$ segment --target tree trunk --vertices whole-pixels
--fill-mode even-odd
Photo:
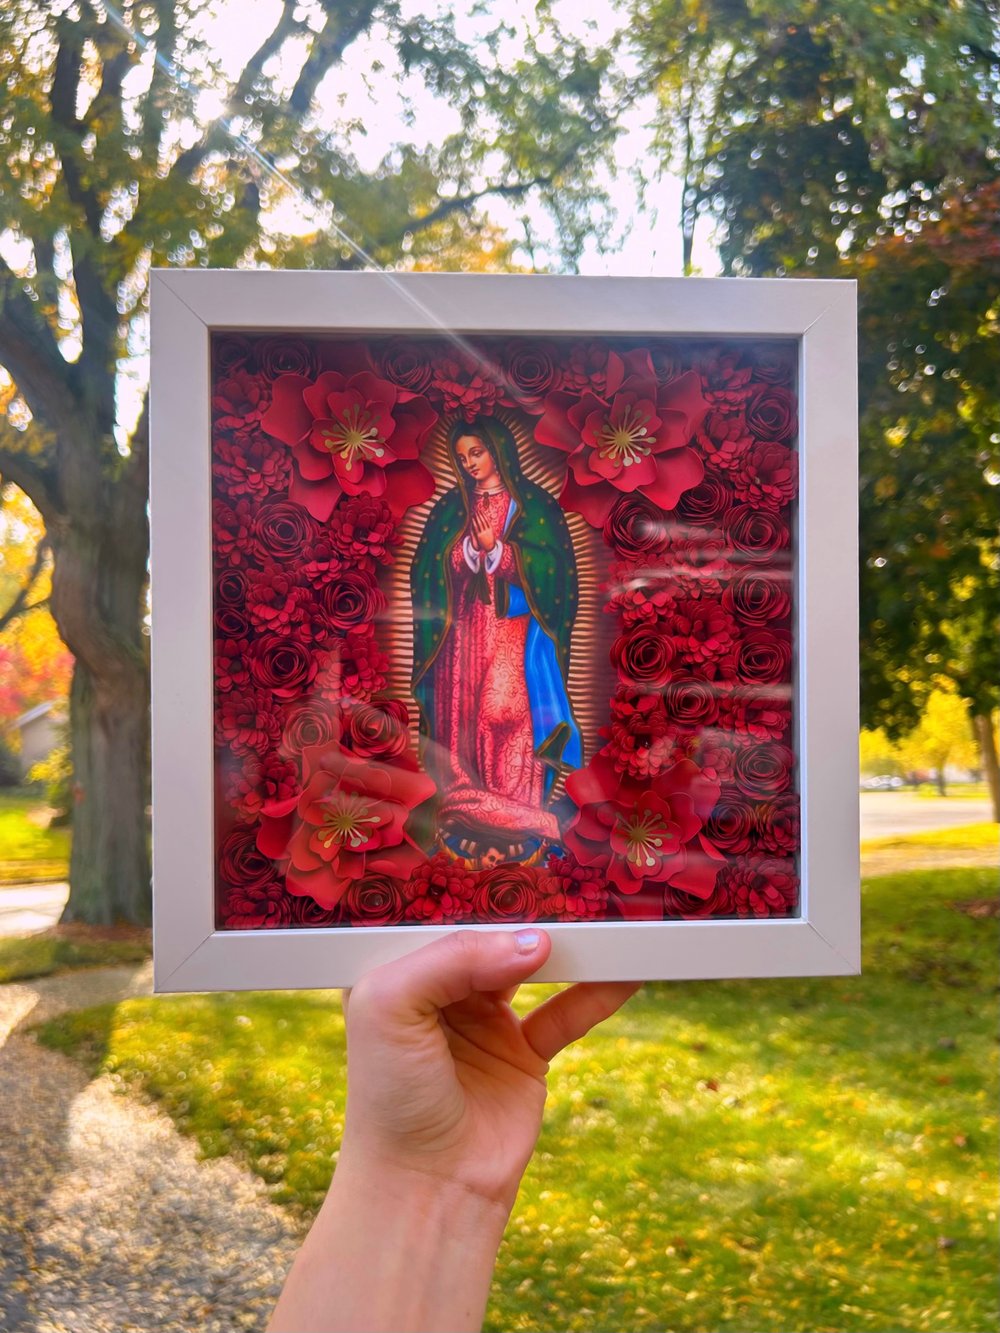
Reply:
[[[148,641],[142,632],[142,612],[146,573],[147,525],[144,498],[114,484],[91,488],[84,513],[77,506],[73,521],[50,529],[53,554],[51,608],[61,635],[76,658],[70,701],[70,730],[74,777],[69,899],[62,920],[93,924],[148,923],[151,914],[150,860],[146,813],[149,787]]]
[[[947,797],[945,770],[943,766],[938,766],[935,771],[935,777],[938,794],[942,797]]]
[[[980,750],[986,779],[989,789],[993,812],[993,820],[1000,823],[1000,769],[994,732],[991,718],[985,714],[977,714],[972,721]]]

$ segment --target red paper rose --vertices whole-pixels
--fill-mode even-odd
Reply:
[[[543,343],[517,342],[508,347],[503,358],[503,373],[506,391],[513,405],[520,406],[530,412],[541,412],[544,397],[560,384],[561,376],[549,344]]]
[[[400,881],[386,874],[376,874],[350,883],[347,887],[342,902],[343,915],[355,926],[379,926],[396,924],[402,920],[405,904],[401,890]]]
[[[392,340],[381,352],[378,359],[378,368],[380,375],[408,395],[415,396],[423,394],[431,384],[433,351],[425,344],[408,340]]]
[[[567,476],[560,499],[564,509],[579,512],[595,527],[603,528],[620,493],[639,491],[663,509],[672,509],[684,491],[699,483],[704,473],[703,461],[689,443],[707,408],[695,374],[687,374],[663,386],[658,384],[647,353],[634,352],[624,357],[629,373],[618,388],[602,399],[588,389],[579,397],[561,390],[548,395],[534,434],[540,443],[569,453]]]
[[[404,829],[412,809],[433,795],[436,786],[428,776],[398,761],[390,765],[355,757],[337,741],[326,746],[307,748],[303,753],[303,791],[297,802],[272,804],[262,811],[258,845],[264,854],[287,863],[286,884],[291,893],[306,893],[322,906],[331,908],[341,899],[349,884],[377,872],[404,879],[424,857]]]
[[[333,706],[322,699],[313,697],[288,706],[281,716],[282,732],[281,750],[283,754],[299,755],[307,746],[323,746],[330,741],[340,739],[341,727]]]
[[[283,336],[259,339],[255,345],[255,354],[258,367],[270,380],[287,373],[310,376],[316,373],[317,366],[315,346],[305,339]]]
[[[725,518],[725,532],[736,551],[743,560],[771,560],[781,551],[787,549],[790,543],[790,533],[787,523],[778,515],[768,510],[758,510],[749,505],[737,505]]]
[[[641,627],[617,638],[611,650],[611,658],[623,683],[628,686],[640,689],[661,689],[671,679],[674,650],[670,640],[657,630]]]
[[[300,375],[284,375],[275,381],[272,404],[261,423],[270,434],[292,447],[295,469],[289,493],[291,499],[304,505],[314,517],[325,523],[342,494],[384,496],[396,514],[431,497],[434,489],[434,477],[419,460],[420,448],[438,418],[424,398],[404,397],[396,386],[366,370],[349,377],[336,371],[325,371],[313,382]]]
[[[663,709],[672,730],[697,731],[713,726],[719,715],[719,687],[704,680],[693,679],[676,679],[667,685],[663,697]]]
[[[332,909],[324,908],[306,895],[287,895],[291,925],[306,928],[320,928],[343,923],[343,914],[341,904]]]
[[[718,796],[719,788],[693,764],[684,760],[640,785],[617,771],[609,757],[597,754],[586,768],[571,773],[566,781],[566,791],[578,808],[565,835],[565,845],[582,864],[601,867],[623,895],[637,892],[646,881],[671,883],[696,893],[709,891],[717,869],[714,850],[698,836]]]
[[[272,561],[283,562],[300,561],[304,547],[319,538],[319,528],[315,521],[302,506],[277,498],[271,498],[264,502],[253,519],[253,534],[262,560],[266,563]]]
[[[407,902],[405,913],[406,919],[432,924],[451,923],[465,919],[471,914],[476,888],[476,876],[463,865],[441,852],[416,868],[402,889]]]
[[[747,426],[752,434],[758,439],[764,441],[787,442],[797,431],[797,417],[795,397],[788,388],[779,385],[764,383],[755,388],[747,404],[745,417]]]
[[[773,343],[762,343],[752,352],[751,359],[754,379],[765,383],[786,385],[791,383],[795,370],[795,350],[791,347]]]
[[[362,568],[344,569],[336,579],[326,584],[321,591],[322,604],[331,623],[339,630],[357,629],[370,623],[386,605],[386,599],[379,589],[373,576]]]
[[[221,638],[228,639],[239,639],[247,637],[251,631],[250,621],[241,608],[222,605],[216,607],[213,618],[216,631]]]
[[[748,796],[754,799],[764,799],[775,796],[787,790],[792,783],[794,756],[787,746],[774,742],[762,742],[739,750],[734,758],[733,775],[736,785]]]
[[[215,583],[215,602],[217,607],[228,607],[242,611],[245,605],[249,585],[247,572],[242,569],[231,567],[218,574]]]
[[[746,631],[737,646],[736,658],[739,680],[751,684],[766,685],[790,679],[792,649],[790,634],[786,631],[753,628]]]
[[[257,843],[257,828],[247,825],[240,825],[233,829],[223,840],[218,850],[218,874],[221,885],[245,891],[269,886],[277,877],[277,871],[271,859],[259,850]]]
[[[343,743],[356,754],[385,761],[396,759],[409,749],[409,716],[405,703],[394,699],[381,699],[366,703],[357,703],[347,710],[343,717]]]
[[[723,606],[746,625],[763,626],[784,620],[790,612],[790,598],[786,588],[786,580],[749,570],[740,573],[727,587],[723,595]]]
[[[666,548],[668,538],[666,521],[661,508],[641,495],[623,495],[614,505],[604,525],[603,534],[605,540],[623,560],[640,562],[662,554]]]
[[[475,901],[475,914],[478,919],[489,921],[504,921],[535,920],[539,913],[539,892],[537,875],[532,869],[515,863],[503,863],[479,875]]]
[[[227,335],[213,341],[212,350],[212,364],[213,374],[218,378],[226,378],[236,370],[246,365],[251,358],[251,347],[248,339],[238,335]]]
[[[756,808],[737,788],[724,787],[705,827],[706,836],[718,848],[728,854],[746,852],[753,845],[757,829]]]
[[[697,526],[721,526],[723,519],[734,505],[734,491],[720,475],[709,472],[700,483],[683,494],[677,503],[676,513],[684,522]]]
[[[287,700],[299,697],[315,679],[318,671],[317,656],[312,646],[292,636],[264,634],[253,643],[249,652],[249,666],[253,680],[261,689],[271,691],[277,700]]]

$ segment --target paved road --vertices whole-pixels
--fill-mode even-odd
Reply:
[[[925,798],[906,791],[866,792],[860,794],[861,832],[862,840],[940,829],[987,821],[991,818],[991,806],[986,798]]]

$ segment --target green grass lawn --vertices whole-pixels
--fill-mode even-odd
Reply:
[[[116,930],[90,930],[86,927],[58,927],[53,930],[22,937],[0,938],[0,984],[37,978],[69,970],[143,961],[151,955],[150,932],[131,928]]]
[[[1000,849],[1000,825],[994,822],[984,822],[950,828],[925,831],[862,841],[861,853],[886,850],[913,851],[916,855],[921,848],[933,847],[948,850],[971,851]]]
[[[865,971],[859,978],[650,985],[620,1016],[555,1062],[544,1131],[504,1242],[487,1323],[490,1330],[688,1330],[780,1333],[860,1330],[974,1332],[996,1328],[997,919],[986,911],[997,877],[988,870],[963,869],[886,875],[865,885]],[[336,1155],[344,1116],[344,1036],[338,1001],[330,993],[262,993],[139,1000],[67,1016],[40,1029],[42,1041],[110,1070],[158,1100],[208,1156],[234,1152],[268,1182],[276,1199],[310,1212],[323,1196]],[[537,1002],[545,987],[522,991],[526,1003]]]
[[[50,829],[44,826],[45,801],[35,792],[23,789],[0,790],[0,883],[37,882],[66,879],[70,847],[70,832],[68,828]]]

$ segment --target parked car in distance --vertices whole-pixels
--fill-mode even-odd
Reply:
[[[864,791],[885,790],[897,790],[903,788],[905,784],[903,778],[895,775],[881,775],[861,778],[860,789]]]

